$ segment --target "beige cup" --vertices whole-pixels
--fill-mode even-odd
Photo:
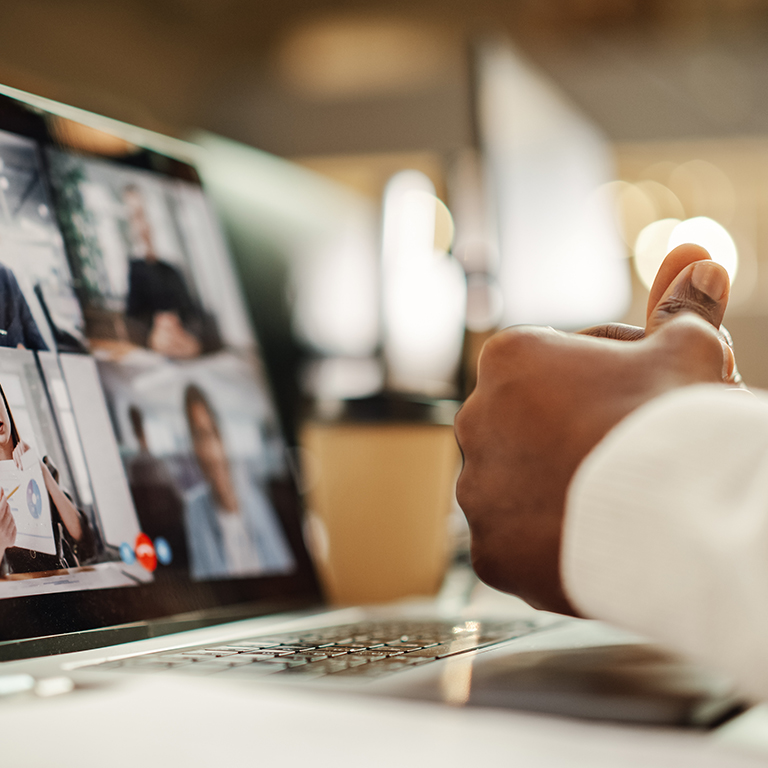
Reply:
[[[460,458],[451,425],[419,422],[390,423],[318,422],[307,422],[301,434],[309,478],[307,500],[311,548],[328,598],[335,604],[383,602],[414,595],[434,595],[442,583],[450,552],[449,516],[453,507],[454,489]]]

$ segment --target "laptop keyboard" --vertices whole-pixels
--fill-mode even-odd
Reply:
[[[92,669],[156,672],[164,670],[197,675],[223,675],[227,677],[256,678],[274,675],[289,676],[305,679],[328,677],[376,678],[523,636],[539,628],[539,624],[528,619],[502,622],[470,621],[459,622],[429,621],[364,622],[297,632],[259,636],[219,645],[211,645],[129,657],[97,664]]]

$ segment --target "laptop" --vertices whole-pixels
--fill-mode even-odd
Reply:
[[[301,503],[256,341],[215,215],[190,159],[150,147],[152,137],[118,125],[114,134],[95,129],[87,115],[18,93],[0,96],[0,618],[0,702],[19,696],[47,696],[140,675],[174,674],[229,681],[234,685],[286,685],[493,707],[514,707],[587,717],[702,726],[720,721],[738,706],[727,685],[623,634],[598,625],[531,611],[493,617],[441,610],[440,602],[394,607],[333,609],[325,605],[302,534]]]

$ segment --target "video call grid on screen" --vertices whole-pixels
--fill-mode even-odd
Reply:
[[[289,479],[282,438],[237,284],[220,231],[200,187],[193,182],[56,147],[4,130],[0,111],[0,316],[0,383],[14,395],[8,405],[22,447],[4,457],[0,426],[0,487],[15,494],[7,502],[22,544],[8,547],[0,565],[0,598],[147,584],[171,572],[202,582],[291,575],[297,570],[295,535],[287,541],[284,510],[276,510],[276,499]],[[8,483],[14,482],[14,471],[40,492],[21,499],[19,491],[4,485],[3,465],[8,467]],[[35,550],[28,518],[33,512],[42,535],[41,551]],[[15,364],[28,372],[22,377],[11,370]]]

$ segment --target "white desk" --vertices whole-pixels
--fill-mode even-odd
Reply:
[[[140,678],[98,695],[82,692],[44,701],[23,701],[2,709],[2,765],[38,768],[69,764],[84,768],[155,766],[222,767],[250,766],[356,768],[431,767],[452,768],[513,766],[517,768],[636,768],[744,768],[767,765],[768,754],[754,753],[706,734],[601,725],[513,712],[462,709],[337,695],[322,691],[235,687],[209,680],[168,676]]]

